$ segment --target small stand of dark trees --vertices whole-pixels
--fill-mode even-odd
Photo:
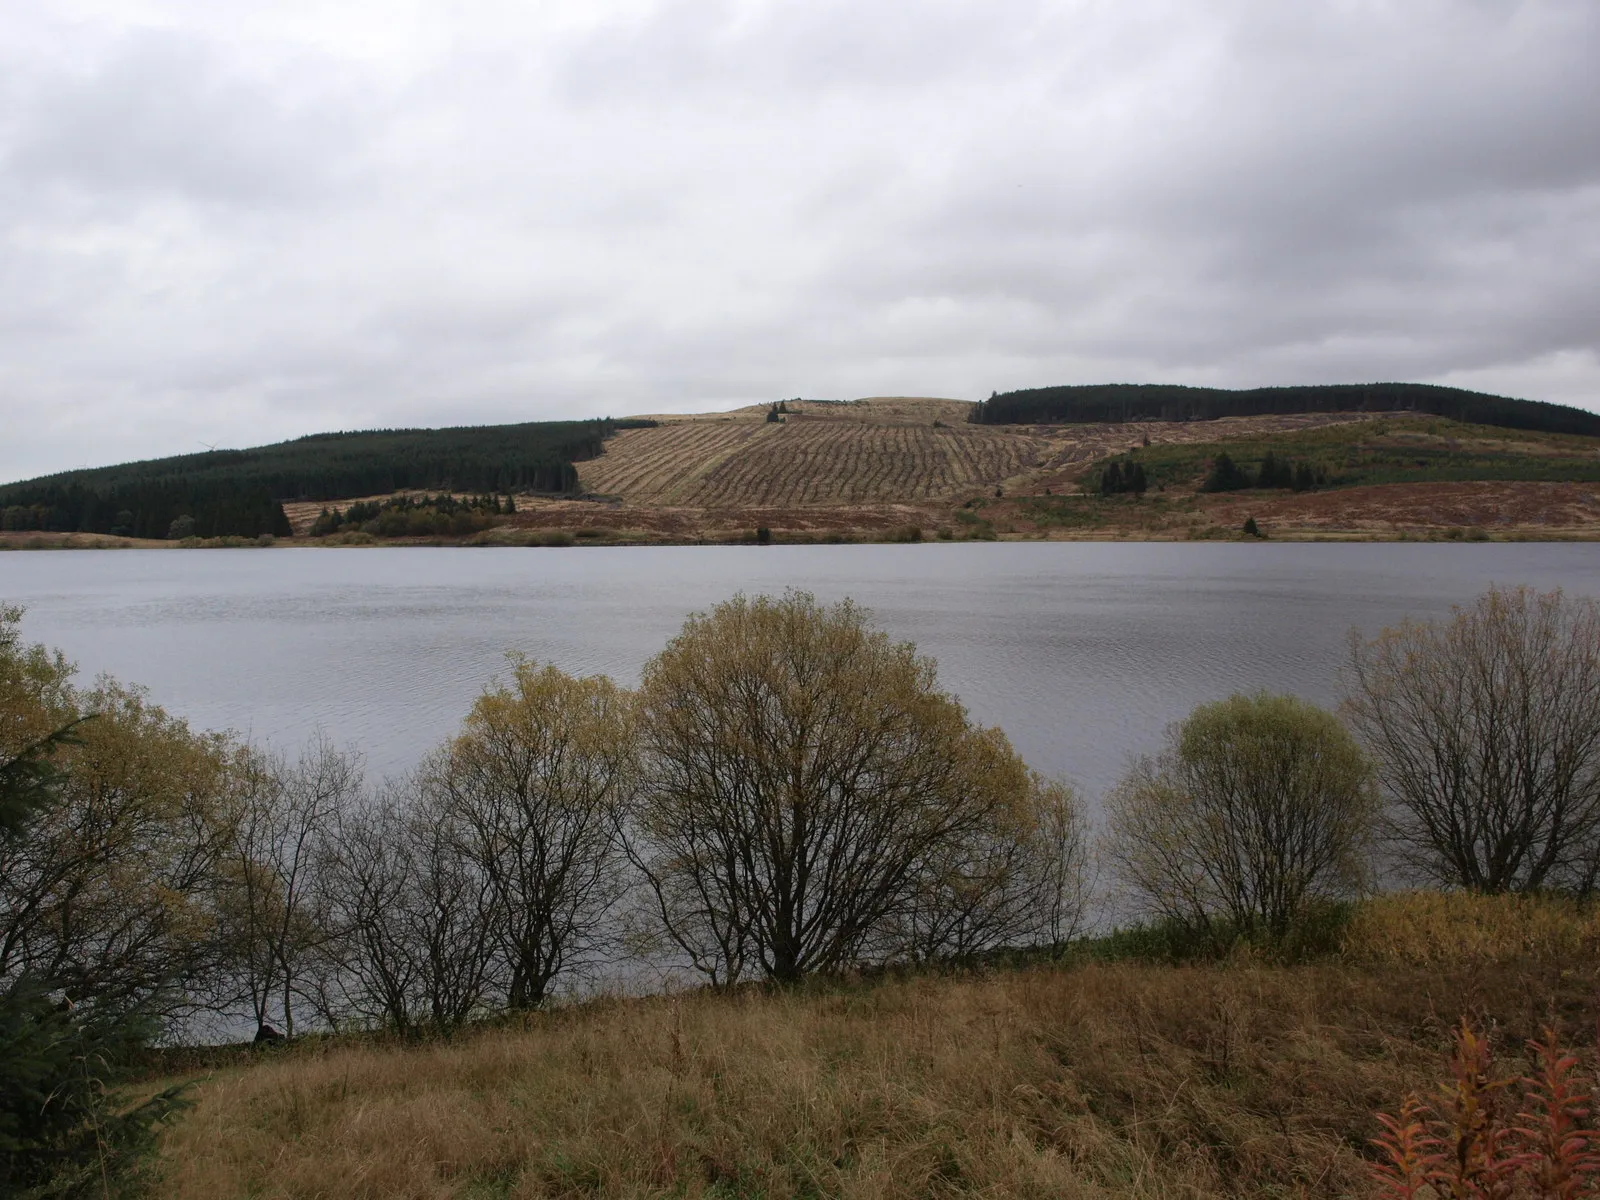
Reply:
[[[1326,471],[1305,462],[1279,458],[1270,451],[1263,457],[1255,473],[1237,463],[1225,452],[1218,454],[1200,489],[1204,492],[1223,492],[1257,488],[1277,488],[1304,492],[1327,483]]]
[[[1141,496],[1147,489],[1146,473],[1143,464],[1134,459],[1127,460],[1114,460],[1105,466],[1101,474],[1098,490],[1103,495],[1132,493]]]
[[[380,501],[361,501],[342,509],[325,507],[310,528],[310,537],[324,537],[346,530],[357,530],[383,537],[462,535],[478,532],[493,525],[498,517],[516,513],[514,499],[507,494],[503,499],[490,495],[459,498],[446,494],[436,496],[396,497]]]
[[[536,492],[567,493],[579,487],[575,463],[596,457],[612,432],[654,422],[604,420],[432,429],[321,434],[249,450],[216,451],[60,474],[0,487],[0,521],[6,529],[96,533],[151,538],[166,538],[177,517],[192,516],[194,536],[288,536],[291,531],[280,500],[332,500],[405,491]]]
[[[1050,387],[995,394],[974,406],[968,421],[981,424],[1037,424],[1207,420],[1230,416],[1333,412],[1417,412],[1464,422],[1547,432],[1600,436],[1600,414],[1562,405],[1503,397],[1454,388],[1406,383],[1379,383],[1363,385],[1300,386],[1234,390],[1166,385],[1116,384]]]

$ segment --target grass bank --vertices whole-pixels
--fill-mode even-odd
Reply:
[[[310,1043],[199,1080],[195,1108],[164,1138],[159,1194],[172,1197],[911,1196],[1317,1196],[1370,1194],[1366,1165],[1377,1109],[1393,1109],[1403,1091],[1433,1086],[1460,1014],[1482,1020],[1508,1055],[1549,1024],[1570,1043],[1592,1050],[1596,966],[1591,910],[1404,897],[1355,913],[1343,951],[1307,966],[1270,966],[1244,959],[1189,966],[1087,961],[1014,970],[835,983],[799,993],[748,992],[595,1002],[429,1045]]]

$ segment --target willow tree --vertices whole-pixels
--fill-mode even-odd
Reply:
[[[1106,800],[1107,828],[1104,847],[1107,863],[1140,914],[1172,920],[1197,933],[1232,932],[1284,937],[1315,902],[1351,896],[1363,885],[1377,808],[1369,765],[1356,741],[1334,715],[1293,697],[1262,692],[1202,705],[1168,731],[1166,750],[1159,757],[1138,759]]]
[[[975,891],[987,896],[1012,878],[1004,862],[978,861],[977,848],[1020,836],[1030,825],[1031,776],[1000,732],[973,726],[959,702],[937,687],[934,662],[869,627],[864,612],[848,601],[827,608],[807,593],[735,599],[689,619],[681,633],[644,669],[638,708],[639,776],[628,818],[629,844],[667,934],[714,983],[731,983],[751,974],[784,982],[849,965],[862,957],[903,953],[895,932],[967,868]]]
[[[0,608],[0,755],[14,779],[50,732],[70,726],[70,736],[50,743],[48,755],[37,762],[50,772],[49,800],[27,819],[25,835],[0,841],[0,982],[25,975],[48,980],[73,998],[138,1002],[174,1014],[190,1008],[218,975],[216,924],[230,744],[218,736],[198,733],[147,700],[142,691],[103,678],[87,690],[73,686],[71,663],[38,647],[22,646],[16,631],[17,610]],[[171,986],[181,978],[188,990]]]
[[[541,1004],[558,976],[597,957],[611,937],[610,914],[627,887],[616,812],[628,780],[631,748],[628,697],[606,677],[574,678],[555,668],[518,660],[509,684],[489,687],[475,703],[460,733],[429,763],[427,787],[436,792],[456,849],[486,889],[490,927],[506,1002],[515,1010]]]

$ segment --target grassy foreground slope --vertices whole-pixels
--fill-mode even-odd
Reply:
[[[442,1043],[417,1046],[333,1044],[295,1048],[250,1067],[222,1069],[199,1085],[196,1106],[164,1140],[160,1194],[175,1197],[847,1196],[1195,1197],[1369,1195],[1369,1139],[1380,1131],[1373,1113],[1439,1081],[1453,1023],[1464,1013],[1490,1028],[1512,1074],[1521,1045],[1546,1026],[1593,1056],[1594,926],[1530,901],[1421,896],[1367,906],[1339,958],[1304,966],[1098,963],[824,985],[810,990],[592,1002]]]

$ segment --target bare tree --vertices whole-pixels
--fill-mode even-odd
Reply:
[[[1395,847],[1405,867],[1440,883],[1491,892],[1567,887],[1591,893],[1600,867],[1600,608],[1594,601],[1520,589],[1491,590],[1444,622],[1407,622],[1367,642],[1352,633],[1343,711],[1374,757],[1390,804]]]
[[[415,886],[416,865],[411,858],[403,814],[388,797],[372,800],[335,815],[322,842],[317,878],[329,936],[325,949],[334,967],[329,973],[329,992],[341,998],[341,1004],[326,996],[321,1005],[323,1018],[334,1027],[349,1012],[364,1021],[409,1034],[414,1024],[413,1004],[419,976],[417,959],[407,932],[406,910]]]
[[[253,751],[243,757],[228,849],[229,889],[226,904],[227,940],[240,986],[258,1026],[266,1024],[275,1004],[287,1036],[294,1036],[294,999],[305,994],[303,974],[330,935],[326,914],[320,911],[316,869],[323,852],[322,843],[338,814],[356,803],[363,789],[359,758],[354,752],[340,751],[321,733],[314,736],[293,764],[281,756]]]
[[[1080,800],[1069,785],[1032,776],[1020,802],[995,809],[988,827],[939,847],[925,867],[921,882],[908,899],[902,920],[884,948],[890,954],[905,953],[922,960],[963,960],[996,947],[1063,947],[1081,928],[1088,907],[1090,842]]]
[[[1138,760],[1107,800],[1106,860],[1139,912],[1174,920],[1197,932],[1214,932],[1220,918],[1233,930],[1283,937],[1314,900],[1352,896],[1364,883],[1367,848],[1376,811],[1369,766],[1355,741],[1334,715],[1291,697],[1256,693],[1201,706],[1168,732],[1168,748],[1159,758]]]
[[[631,739],[626,695],[605,677],[574,679],[555,668],[518,660],[509,686],[491,686],[475,703],[461,732],[435,760],[426,785],[440,794],[459,854],[481,875],[493,900],[493,934],[505,977],[505,998],[512,1009],[529,1009],[542,1003],[559,974],[585,965],[611,936],[607,918],[626,887],[615,811],[627,782]]]
[[[489,880],[461,852],[461,830],[454,828],[439,794],[424,783],[438,768],[427,768],[388,789],[386,794],[340,817],[329,840],[322,876],[331,928],[337,932],[329,947],[337,968],[333,978],[344,1012],[407,1035],[426,1025],[440,1031],[451,1031],[481,1009],[494,969],[496,914]]]
[[[714,983],[732,983],[751,971],[780,982],[845,966],[888,936],[927,886],[930,872],[950,868],[953,847],[971,846],[1012,820],[1028,789],[1028,773],[999,732],[972,728],[958,702],[937,689],[933,662],[869,629],[863,612],[848,602],[824,609],[809,594],[791,593],[781,599],[740,597],[698,616],[645,669],[640,696],[641,772],[628,824],[631,856],[642,871],[667,934]]]

